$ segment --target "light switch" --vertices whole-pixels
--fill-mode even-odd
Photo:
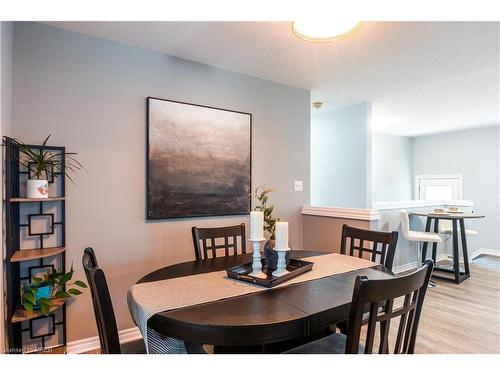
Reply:
[[[297,191],[303,191],[303,181],[297,180],[295,180],[294,183],[294,190]]]

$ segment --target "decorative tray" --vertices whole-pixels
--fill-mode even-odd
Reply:
[[[287,273],[278,277],[272,275],[272,270],[268,269],[265,259],[262,260],[262,271],[268,278],[259,278],[249,275],[252,271],[252,262],[247,263],[229,268],[227,272],[228,277],[235,279],[270,288],[274,287],[311,270],[314,263],[295,258],[291,258],[287,267]]]

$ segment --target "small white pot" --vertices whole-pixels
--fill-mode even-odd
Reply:
[[[46,180],[40,180],[28,179],[27,182],[27,197],[30,198],[48,198],[48,181]]]

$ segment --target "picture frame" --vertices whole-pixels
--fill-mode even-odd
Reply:
[[[240,215],[249,214],[251,207],[251,163],[252,115],[249,113],[210,106],[189,103],[152,97],[147,97],[147,192],[146,219],[150,220],[213,216]]]

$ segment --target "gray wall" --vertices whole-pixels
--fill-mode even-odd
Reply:
[[[11,97],[12,75],[12,58],[13,36],[13,28],[14,24],[11,22],[0,22],[0,137],[10,134],[11,122]],[[4,268],[3,260],[5,257],[5,250],[2,235],[2,239],[0,242],[2,263],[0,267],[0,289],[1,293],[0,306],[0,352],[4,347],[4,307],[5,307],[3,294]],[[3,233],[3,220],[0,220],[0,233]],[[3,182],[0,185],[0,196],[3,196]],[[3,216],[3,204],[0,204],[0,212],[2,218]]]
[[[335,111],[313,113],[311,121],[311,205],[320,206],[354,207],[361,208],[369,207],[371,203],[371,143],[370,130],[368,125],[371,114],[371,104],[365,102]]]
[[[0,84],[0,115],[1,135],[7,135],[10,133],[11,121],[11,97],[12,75],[12,55],[14,22],[0,22],[1,27],[0,34],[0,59],[1,57],[0,66],[1,73]]]
[[[411,200],[413,179],[412,175],[413,163],[413,138],[388,134],[374,131],[372,134],[372,201],[376,202],[389,201]]]
[[[183,60],[141,49],[33,23],[16,23],[14,36],[13,119],[13,135],[29,142],[39,142],[50,132],[53,136],[53,143],[67,146],[68,151],[76,151],[89,172],[76,175],[76,185],[67,184],[67,261],[75,263],[77,277],[82,277],[81,257],[84,246],[93,246],[108,277],[119,329],[130,328],[132,324],[126,304],[126,290],[144,274],[166,265],[194,259],[190,231],[191,226],[216,226],[247,222],[247,216],[145,222],[146,96],[152,96],[214,106],[253,113],[253,141],[252,180],[253,188],[261,184],[267,184],[277,189],[270,200],[276,205],[276,214],[289,222],[292,247],[302,247],[302,229],[301,206],[309,203],[310,92]],[[70,341],[96,335],[90,298],[88,292],[70,304],[68,311],[68,337]],[[304,180],[304,192],[293,192],[293,180]]]
[[[500,176],[500,156],[499,152],[500,146],[500,128],[496,126],[469,130],[452,132],[414,138],[413,149],[413,157],[414,163],[413,170],[415,175],[432,174],[463,174],[463,199],[474,201],[474,212],[486,215],[486,219],[470,220],[465,224],[470,228],[477,230],[480,234],[470,238],[468,243],[471,252],[481,248],[500,250],[500,188],[499,184]]]

